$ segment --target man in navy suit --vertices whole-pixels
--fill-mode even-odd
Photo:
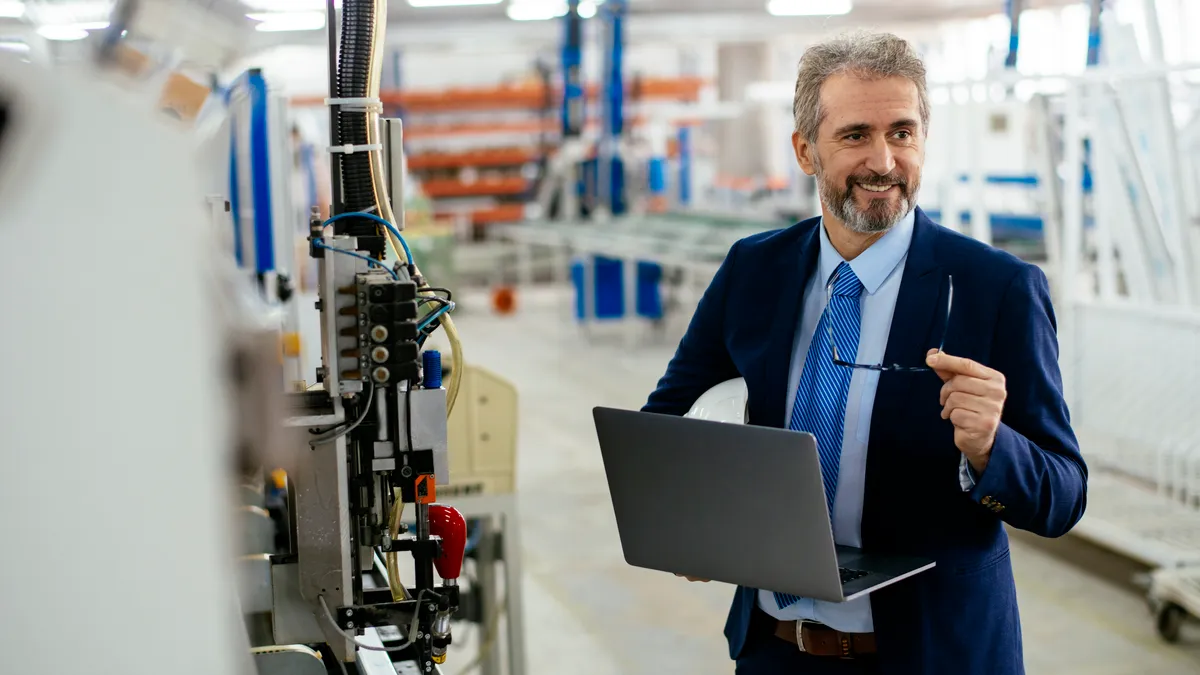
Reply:
[[[848,603],[831,603],[773,593],[771,589],[738,588],[724,630],[739,675],[841,673],[1015,675],[1023,672],[1020,624],[1005,524],[1052,538],[1068,532],[1085,512],[1087,473],[1062,395],[1055,321],[1044,273],[1012,256],[936,225],[916,205],[929,120],[924,67],[908,43],[891,35],[858,33],[811,47],[801,60],[795,95],[793,144],[800,167],[817,179],[823,214],[784,230],[749,237],[734,245],[702,299],[671,363],[643,410],[682,415],[709,387],[740,376],[747,382],[749,423],[805,431],[816,435],[835,540],[870,552],[915,555],[936,559],[936,568]]]

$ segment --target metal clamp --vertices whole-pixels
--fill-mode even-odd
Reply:
[[[384,112],[381,100],[376,97],[358,97],[356,98],[326,98],[324,101],[325,105],[330,106],[337,105],[350,112],[357,111],[380,113]]]
[[[347,144],[340,146],[332,146],[327,148],[328,152],[333,153],[343,153],[348,155],[364,151],[368,152],[373,151],[382,151],[383,147],[382,144],[377,144],[357,145]]]

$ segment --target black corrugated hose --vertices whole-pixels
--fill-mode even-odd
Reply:
[[[376,22],[374,0],[343,0],[341,38],[338,59],[337,98],[362,98],[367,96],[368,80],[371,68],[371,46]],[[346,212],[368,211],[377,205],[371,177],[370,156],[366,151],[343,155],[341,162],[344,206]],[[366,112],[341,110],[338,115],[341,144],[366,145],[368,141],[367,129],[368,117]],[[348,218],[343,233],[355,236],[369,236],[378,234],[378,228],[371,220]]]

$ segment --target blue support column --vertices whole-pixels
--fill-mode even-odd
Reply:
[[[267,84],[260,70],[252,69],[242,74],[231,86],[225,97],[232,118],[231,131],[230,198],[232,220],[235,232],[235,255],[239,263],[261,275],[274,271],[276,267],[270,158]]]
[[[1100,56],[1101,32],[1100,17],[1105,5],[1105,0],[1090,0],[1090,13],[1088,41],[1087,65],[1091,67],[1099,64]]]
[[[604,23],[604,61],[603,82],[604,96],[603,109],[604,113],[599,155],[600,159],[601,181],[611,214],[620,215],[625,212],[626,206],[623,163],[617,151],[618,143],[624,132],[624,107],[623,44],[624,21],[627,11],[627,0],[610,0],[600,6]]]
[[[1016,69],[1019,49],[1019,29],[1020,17],[1025,5],[1025,0],[1006,0],[1006,12],[1010,20],[1010,31],[1008,51],[1005,61],[1005,67],[1009,69]]]
[[[568,0],[568,10],[563,19],[564,36],[562,45],[561,62],[563,78],[563,93],[561,117],[563,138],[579,137],[584,129],[586,100],[582,77],[582,19],[579,14],[579,0]]]
[[[681,125],[678,131],[678,172],[679,188],[678,197],[680,206],[685,207],[689,206],[691,202],[691,158],[692,154],[691,139],[691,128],[687,125]]]

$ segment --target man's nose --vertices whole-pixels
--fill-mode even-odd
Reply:
[[[894,156],[886,138],[882,137],[877,137],[872,143],[869,149],[869,154],[866,164],[866,168],[878,175],[887,175],[894,169],[896,165]]]

